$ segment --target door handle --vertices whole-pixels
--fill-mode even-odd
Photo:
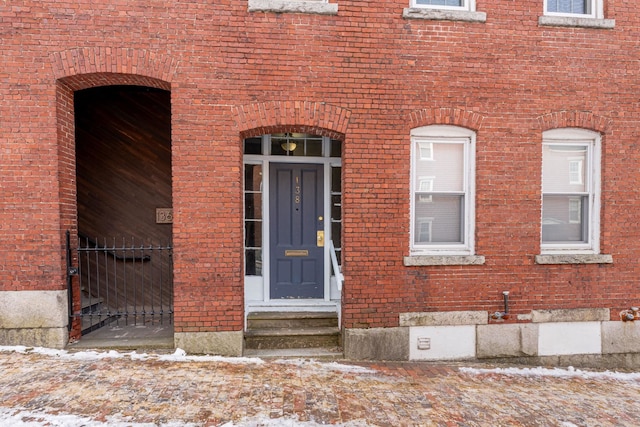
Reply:
[[[323,230],[319,230],[318,232],[317,230],[317,247],[324,247],[325,241],[324,235],[324,231]]]

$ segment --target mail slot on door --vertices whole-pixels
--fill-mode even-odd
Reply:
[[[290,257],[305,257],[309,255],[308,250],[285,250],[285,256]]]

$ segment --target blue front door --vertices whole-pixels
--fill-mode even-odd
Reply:
[[[322,233],[324,229],[323,184],[323,165],[272,163],[270,167],[270,286],[270,299],[281,299],[324,298],[324,238]]]

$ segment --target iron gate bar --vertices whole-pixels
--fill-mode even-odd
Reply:
[[[67,279],[68,301],[68,315],[69,319],[68,324],[68,330],[71,331],[72,329],[72,322],[74,318],[73,301],[73,282],[72,280],[73,276],[78,274],[78,269],[72,266],[72,251],[70,241],[70,231],[67,230],[65,234],[66,240],[65,245],[66,243],[66,273]]]
[[[172,245],[136,245],[133,237],[128,244],[124,237],[121,244],[117,244],[115,237],[109,245],[107,238],[92,239],[80,234],[77,247],[78,265],[77,272],[82,303],[80,310],[69,316],[83,319],[83,334],[112,322],[124,321],[126,325],[133,324],[158,324],[173,323]],[[68,243],[68,256],[70,260],[71,250]],[[70,286],[70,299],[72,294]]]

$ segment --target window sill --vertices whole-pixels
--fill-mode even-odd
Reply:
[[[457,255],[415,255],[413,256],[404,257],[404,266],[440,266],[463,265],[483,265],[485,262],[485,257],[472,255],[471,256]]]
[[[320,1],[307,1],[285,0],[248,0],[248,12],[263,12],[286,13],[300,13],[313,14],[336,15],[338,12],[338,4],[328,3]]]
[[[403,18],[408,19],[439,20],[460,21],[475,22],[479,22],[483,23],[486,22],[486,12],[466,11],[436,9],[414,8],[405,8],[403,11]]]
[[[577,254],[555,255],[548,254],[550,255],[535,255],[535,264],[612,264],[613,260],[612,255],[600,254]]]
[[[598,28],[603,29],[613,29],[615,26],[615,20],[613,19],[580,18],[554,16],[540,16],[538,21],[539,25],[544,26],[570,27]]]

